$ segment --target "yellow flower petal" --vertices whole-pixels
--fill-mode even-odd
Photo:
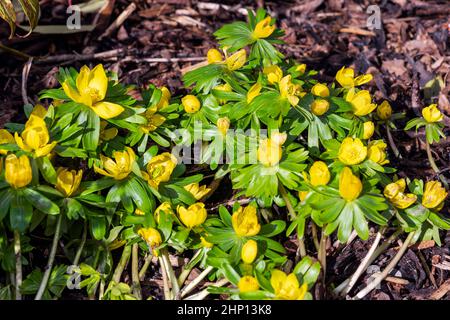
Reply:
[[[91,107],[94,112],[101,118],[107,120],[119,116],[125,109],[121,106],[117,104],[103,101],[96,104]]]

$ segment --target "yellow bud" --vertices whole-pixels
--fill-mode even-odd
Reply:
[[[362,190],[362,182],[357,176],[353,175],[352,171],[349,167],[344,167],[340,174],[339,181],[339,192],[342,198],[348,201],[352,201],[358,198]]]
[[[303,202],[306,198],[309,192],[310,191],[299,191],[298,193],[299,199]]]
[[[281,68],[276,65],[274,65],[270,66],[264,67],[263,72],[266,76],[267,74],[268,82],[271,84],[277,83],[282,79],[283,75]]]
[[[329,88],[325,85],[320,83],[317,83],[312,87],[311,92],[313,95],[321,97],[328,97],[330,94]]]
[[[444,187],[443,189],[441,182],[435,181],[430,181],[425,184],[425,186],[422,201],[422,205],[427,208],[440,210],[441,208],[440,206],[443,202],[447,196],[448,193],[446,191]]]
[[[255,98],[259,95],[262,88],[261,84],[257,82],[257,83],[254,84],[249,90],[246,97],[247,104],[250,104],[253,100]]]
[[[16,132],[14,137],[17,144],[22,150],[29,152],[33,152],[36,157],[40,157],[47,156],[53,149],[56,145],[56,141],[49,143],[50,138],[48,130],[45,121],[37,115],[30,115],[29,120],[25,123],[25,128],[21,135]]]
[[[5,155],[9,152],[7,150],[3,150],[1,149],[1,145],[6,144],[14,144],[15,142],[14,138],[11,133],[4,129],[0,129],[0,155]]]
[[[259,162],[266,166],[273,166],[279,163],[282,157],[282,148],[280,144],[272,141],[271,139],[265,139],[261,140],[257,150],[257,157]]]
[[[226,64],[229,70],[232,71],[239,69],[244,66],[244,65],[246,62],[246,53],[245,49],[242,49],[232,55],[226,59]]]
[[[162,239],[160,234],[158,230],[154,228],[142,228],[138,230],[138,235],[142,237],[144,241],[148,242],[147,243],[150,247],[154,247],[158,246],[162,243]]]
[[[24,155],[18,158],[15,154],[11,154],[6,157],[5,164],[5,179],[13,188],[18,189],[25,187],[31,183],[32,179],[32,171],[29,159],[28,157]]]
[[[307,291],[307,287],[306,283],[301,286],[298,281],[297,276],[293,273],[288,275],[282,271],[274,269],[271,276],[270,282],[275,294],[276,299],[285,300],[303,300]]]
[[[371,142],[370,141],[368,148],[367,157],[371,160],[381,165],[383,165],[389,163],[389,160],[386,159],[387,156],[385,151],[388,145],[381,140],[376,140]]]
[[[200,101],[199,100],[196,96],[192,95],[186,95],[186,96],[182,98],[182,104],[184,108],[185,112],[190,113],[194,113],[198,111],[200,109],[201,105]]]
[[[194,183],[184,186],[184,189],[191,193],[197,201],[198,200],[199,200],[209,193],[212,190],[204,185],[203,186],[199,186],[199,183]]]
[[[328,167],[325,162],[319,161],[315,161],[311,167],[309,171],[310,177],[310,181],[313,186],[327,185],[331,178],[330,173]]]
[[[222,117],[224,118],[219,118],[217,121],[217,127],[219,131],[220,131],[223,136],[225,136],[230,126],[230,121],[228,117]]]
[[[275,23],[274,25],[270,25],[271,21],[271,17],[267,16],[266,18],[259,22],[257,24],[252,34],[253,38],[256,39],[266,38],[270,36],[274,31],[276,28]]]
[[[328,111],[329,107],[329,103],[327,100],[321,99],[315,99],[311,105],[311,109],[312,113],[318,116],[320,116],[324,114]]]
[[[306,66],[307,68],[306,64],[301,64],[297,66],[296,65],[295,71],[301,73],[299,74],[304,74],[306,70]]]
[[[393,110],[392,112],[392,108],[389,103],[389,102],[385,100],[377,107],[377,116],[382,120],[387,120],[391,117]]]
[[[375,128],[375,126],[373,122],[371,121],[365,121],[363,125],[363,139],[369,139],[373,136]]]
[[[187,209],[181,206],[178,207],[178,214],[181,221],[187,228],[193,228],[200,225],[205,221],[207,217],[207,213],[204,203],[199,202],[189,206]]]
[[[271,135],[271,141],[276,144],[278,145],[282,145],[286,142],[287,138],[287,134],[285,133],[276,132],[272,132]]]
[[[360,163],[364,161],[367,155],[367,147],[365,147],[361,140],[357,138],[354,139],[350,137],[346,137],[342,142],[338,153],[338,157],[340,161],[347,165],[355,165]]]
[[[238,283],[238,288],[241,293],[248,292],[256,291],[259,289],[259,285],[257,279],[251,276],[244,276],[243,278],[242,276]]]
[[[222,54],[216,49],[209,49],[207,53],[207,60],[209,64],[221,62],[222,60]]]
[[[244,208],[239,206],[238,210],[233,213],[232,218],[232,225],[235,232],[238,236],[243,237],[249,237],[254,236],[258,234],[261,228],[261,226],[258,221],[257,212],[256,208],[250,205]]]
[[[256,259],[257,253],[257,242],[253,240],[249,239],[243,246],[241,252],[241,258],[244,263],[249,264],[254,263],[252,262]]]
[[[70,171],[66,168],[58,168],[57,173],[57,178],[56,189],[62,193],[65,197],[69,197],[73,195],[78,189],[80,185],[82,178],[83,171],[79,170],[78,172],[74,170],[70,170]]]
[[[431,105],[427,107],[422,110],[422,115],[427,122],[430,123],[438,122],[442,121],[443,117],[443,115],[439,109],[438,109],[436,104],[431,104]]]
[[[34,115],[38,117],[43,118],[45,117],[47,113],[47,109],[43,106],[40,104],[36,104],[31,113],[31,115]]]

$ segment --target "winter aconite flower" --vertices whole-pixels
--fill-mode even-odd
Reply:
[[[101,168],[94,164],[94,171],[100,174],[105,176],[114,178],[116,180],[122,180],[128,177],[132,170],[132,168],[136,158],[136,156],[132,148],[126,147],[124,151],[117,151],[113,152],[113,156],[114,160],[106,156],[100,155],[100,159],[102,164],[102,168]]]
[[[246,62],[247,56],[246,58],[246,53],[245,49],[241,49],[232,55],[230,57],[226,58],[225,63],[227,67],[230,71],[234,71],[240,69]]]
[[[275,142],[271,139],[265,139],[261,140],[257,150],[257,157],[259,162],[266,166],[273,166],[279,163],[282,157],[282,148],[280,144]]]
[[[161,212],[163,212],[167,215],[175,214],[174,213],[174,212],[170,203],[171,202],[165,201],[157,207],[154,213],[155,220],[156,220],[158,224],[160,221],[160,216]]]
[[[45,118],[46,114],[47,114],[47,110],[44,106],[40,104],[36,104],[33,109],[31,113],[31,115],[33,115],[42,118],[42,119]]]
[[[375,126],[373,122],[371,121],[367,121],[363,123],[363,139],[369,139],[373,136],[375,128]]]
[[[425,186],[422,201],[422,205],[427,208],[432,209],[441,210],[444,202],[444,201],[448,194],[442,186],[441,182],[435,181],[430,181],[425,184]]]
[[[387,156],[386,153],[387,144],[385,143],[381,140],[377,140],[370,142],[368,146],[367,157],[374,162],[379,163],[377,164],[383,165],[389,163],[389,160],[386,159]]]
[[[244,276],[243,278],[242,276],[238,283],[238,288],[240,293],[256,291],[259,289],[259,285],[257,280],[255,277],[251,276]]]
[[[260,39],[269,37],[274,31],[276,28],[275,24],[271,25],[270,26],[271,21],[271,17],[267,16],[266,18],[256,24],[254,31],[252,33],[252,37],[255,39]]]
[[[336,75],[336,79],[337,81],[342,87],[347,88],[353,88],[353,87],[361,85],[371,81],[373,77],[372,76],[371,74],[366,74],[359,76],[355,78],[354,75],[354,70],[351,68],[342,67],[337,73]]]
[[[16,132],[14,137],[17,144],[21,149],[25,151],[34,153],[34,157],[42,157],[48,155],[53,149],[57,143],[56,141],[49,143],[50,139],[49,133],[45,122],[43,119],[35,115],[31,115],[28,121],[26,122],[24,131],[20,135]]]
[[[238,210],[233,213],[232,218],[232,225],[235,232],[238,236],[243,237],[249,237],[254,236],[258,234],[261,228],[261,226],[258,221],[257,212],[256,208],[250,205],[244,208],[239,206]]]
[[[353,113],[357,116],[364,116],[369,114],[376,108],[376,104],[372,103],[372,100],[369,91],[363,90],[356,92],[354,88],[351,88],[348,92],[345,99],[352,104],[353,108]]]
[[[296,275],[292,273],[288,275],[282,271],[274,269],[271,276],[270,282],[274,290],[275,295],[275,299],[286,300],[303,300],[307,291],[307,287],[306,283],[301,286],[300,285]]]
[[[327,86],[323,84],[319,83],[317,83],[312,87],[311,92],[313,95],[321,97],[328,97],[330,94],[330,92]]]
[[[351,169],[347,167],[344,167],[340,174],[339,181],[339,192],[342,198],[348,201],[352,201],[358,198],[362,190],[362,182],[358,177],[353,174]]]
[[[184,186],[184,189],[191,193],[194,197],[196,200],[200,200],[202,198],[211,191],[211,189],[206,187],[206,185],[199,186],[199,183],[191,183],[191,184]]]
[[[175,156],[170,153],[166,152],[152,158],[147,165],[147,172],[142,172],[143,176],[148,182],[151,187],[157,189],[160,183],[169,181],[171,175],[173,171],[177,164],[177,160]]]
[[[15,142],[14,138],[11,133],[10,133],[5,129],[0,129],[0,155],[5,155],[9,152],[7,150],[3,150],[1,149],[1,145],[6,144],[14,144]]]
[[[378,106],[376,111],[378,118],[380,118],[382,120],[389,120],[392,115],[392,108],[389,103],[389,102],[385,100]]]
[[[328,167],[325,162],[321,161],[315,161],[311,167],[309,171],[310,177],[310,183],[314,186],[327,185],[330,180],[330,173]]]
[[[367,155],[367,147],[363,144],[361,140],[357,138],[354,139],[350,137],[348,137],[343,140],[339,149],[338,157],[340,161],[347,165],[355,165],[360,163],[364,161]]]
[[[98,64],[95,68],[91,70],[86,66],[82,67],[76,79],[76,90],[66,80],[62,85],[64,91],[69,98],[74,101],[85,105],[92,109],[101,119],[110,119],[118,116],[124,111],[123,107],[115,103],[104,101],[108,87],[108,79],[102,64]]]
[[[100,122],[100,140],[103,141],[109,141],[113,139],[117,136],[118,132],[118,129],[114,127],[108,128],[107,129],[108,123],[109,122],[101,120],[103,121]]]
[[[323,115],[324,114],[328,111],[329,107],[329,103],[327,100],[323,99],[315,99],[311,105],[311,112],[316,115],[319,116]]]
[[[291,75],[287,75],[280,80],[279,84],[280,96],[285,99],[287,99],[292,106],[296,106],[297,105],[299,101],[299,97],[297,97],[297,94],[300,89],[300,85],[296,85],[291,82]]]
[[[283,75],[281,68],[276,65],[271,65],[273,66],[268,66],[263,68],[263,72],[266,76],[267,74],[268,82],[271,84],[278,83],[282,79]]]
[[[417,195],[410,193],[404,193],[406,186],[405,179],[400,179],[396,181],[387,185],[384,189],[383,195],[396,207],[400,209],[405,209],[415,203],[417,199]]]
[[[251,87],[247,93],[246,100],[247,104],[250,104],[253,100],[255,98],[259,95],[262,88],[261,84],[257,82]]]
[[[201,105],[200,101],[199,100],[196,96],[192,95],[187,95],[182,98],[182,104],[186,113],[194,113],[198,111],[200,109]]]
[[[436,104],[432,104],[422,110],[422,115],[427,122],[430,123],[438,122],[442,121],[443,117],[443,115],[439,109],[438,109]]]
[[[78,189],[80,185],[82,178],[83,171],[79,170],[78,172],[74,170],[70,170],[66,168],[58,168],[57,174],[57,178],[56,189],[62,193],[65,197],[69,197],[73,195]]]
[[[6,157],[5,164],[5,180],[15,189],[19,189],[25,187],[31,183],[32,179],[32,171],[30,162],[28,157],[25,155],[18,157],[13,154],[11,154]]]
[[[204,203],[198,202],[197,203],[190,205],[187,209],[183,206],[179,206],[177,210],[179,217],[181,221],[186,227],[190,229],[200,225],[204,223],[207,217],[207,212]]]
[[[230,126],[230,121],[228,117],[222,117],[217,120],[217,127],[220,133],[224,136],[225,136]]]
[[[299,74],[304,74],[306,70],[306,66],[307,68],[306,64],[299,64],[301,65],[297,65],[295,69],[295,71],[301,73]]]
[[[243,246],[241,250],[241,258],[244,263],[249,264],[253,263],[257,255],[257,243],[255,240],[249,239]]]
[[[157,105],[156,105],[149,107],[143,114],[147,121],[147,123],[146,124],[141,126],[141,130],[145,133],[148,133],[154,131],[166,121],[166,118],[160,114],[157,113],[158,109]]]
[[[219,50],[215,49],[209,49],[207,53],[207,60],[209,64],[216,63],[218,63],[222,61],[222,55]]]
[[[158,230],[154,228],[142,228],[138,230],[138,235],[142,237],[145,242],[151,247],[155,247],[160,245],[162,243],[162,239],[160,234]]]

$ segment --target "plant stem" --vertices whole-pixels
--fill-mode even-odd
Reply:
[[[120,283],[121,277],[124,269],[129,260],[131,253],[131,246],[125,245],[121,258],[115,270],[111,281],[116,283],[116,284]]]
[[[391,148],[394,153],[395,157],[399,159],[402,159],[402,157],[394,141],[391,133],[390,128],[388,123],[386,123],[386,131],[389,144]]]
[[[15,230],[14,233],[14,243],[15,263],[16,267],[15,286],[15,296],[16,300],[22,300],[21,291],[20,293],[20,288],[22,284],[22,265],[21,244],[20,235],[19,231]]]
[[[180,288],[178,284],[178,281],[169,259],[168,252],[165,248],[161,250],[162,256],[162,260],[163,258],[166,267],[168,279],[169,279],[172,286],[172,297],[176,299],[179,292],[180,292]]]
[[[208,288],[201,290],[200,292],[185,298],[184,300],[202,300],[206,298],[210,293],[208,290]],[[214,284],[210,286],[219,287],[221,287],[229,283],[228,279],[225,278],[218,281]]]
[[[311,227],[313,239],[314,245],[317,251],[319,251],[320,247],[320,245],[318,237],[318,232],[316,224],[312,221],[311,222]]]
[[[282,184],[283,183],[279,182],[279,191],[284,201],[285,201],[288,212],[291,218],[291,220],[295,220],[297,217],[295,210],[290,200],[286,190]],[[298,237],[299,247],[299,252],[302,259],[306,254],[306,250],[305,246],[304,239]]]
[[[186,286],[180,291],[180,297],[182,298],[192,291],[214,268],[212,266],[208,266],[201,274]]]
[[[145,258],[144,264],[139,272],[139,280],[142,281],[144,280],[145,274],[147,270],[151,263],[153,256],[153,255],[149,253]]]
[[[21,58],[25,60],[27,60],[32,57],[31,56],[27,54],[12,48],[4,45],[0,42],[0,49],[1,49],[11,54]]]
[[[160,264],[163,281],[164,292],[165,300],[171,300],[171,293],[169,287],[166,268],[164,261],[164,259],[160,256],[158,259]]]
[[[61,214],[60,214],[57,221],[55,232],[53,239],[53,241],[49,256],[47,265],[41,282],[37,293],[35,297],[35,300],[41,300],[48,283],[52,269],[57,249],[58,242],[60,238],[62,219],[63,215]]]
[[[323,228],[322,231],[319,249],[318,254],[318,259],[321,265],[323,273],[323,277],[322,282],[325,283],[326,271],[326,247],[328,236],[325,234],[324,229],[326,228]]]
[[[389,275],[389,274],[397,264],[407,249],[411,241],[414,236],[414,232],[411,232],[406,239],[402,245],[397,253],[385,269],[372,281],[352,299],[354,300],[358,300],[363,298],[375,288],[385,277]]]
[[[190,268],[185,268],[185,266],[183,266],[183,269],[178,278],[178,285],[181,287],[184,283],[188,277],[192,270],[195,265],[192,265],[188,267]],[[203,249],[199,249],[194,255],[191,259],[188,264],[195,260],[198,256],[202,253]]]
[[[371,247],[353,275],[351,277],[348,283],[341,291],[336,288],[335,293],[339,293],[343,296],[347,295],[356,283],[359,278],[364,271],[365,271],[368,266],[368,261],[369,263],[370,259],[374,253],[381,239],[384,228],[378,232],[377,233],[374,241]]]
[[[444,185],[446,189],[448,189],[448,185],[447,181],[443,175],[441,173],[440,175],[440,170],[436,163],[435,162],[433,156],[432,157],[431,147],[427,139],[426,141],[426,150],[428,158],[430,165],[433,170],[438,176]]]
[[[73,265],[78,265],[81,257],[82,251],[83,251],[87,236],[87,227],[86,222],[84,225],[82,237],[81,241],[76,253],[73,263]]]
[[[137,299],[142,300],[142,293],[140,284],[139,273],[138,263],[139,255],[139,246],[136,242],[132,247],[132,280],[133,294]]]

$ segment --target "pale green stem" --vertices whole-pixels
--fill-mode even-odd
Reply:
[[[144,264],[139,272],[139,277],[140,281],[143,281],[145,276],[146,271],[147,271],[149,266],[150,266],[153,256],[153,255],[149,253],[145,258]]]
[[[86,244],[87,232],[87,227],[86,222],[84,225],[82,237],[81,241],[76,253],[73,263],[73,265],[78,265],[79,261],[81,257],[82,252],[84,248],[85,242]]]
[[[402,157],[394,141],[391,133],[390,128],[388,123],[386,123],[386,131],[389,144],[391,148],[394,153],[395,157],[399,159],[402,159]]]
[[[181,287],[184,283],[188,277],[192,270],[195,265],[193,265],[188,268],[183,267],[183,269],[178,278],[178,285]],[[199,249],[190,260],[191,261],[195,260],[202,252],[203,249]],[[190,263],[189,261],[188,265]]]
[[[208,290],[208,288],[201,290],[200,292],[185,298],[185,299],[182,300],[202,300],[206,298],[210,293]],[[229,283],[228,279],[225,278],[218,281],[214,284],[209,287],[221,287]]]
[[[444,185],[447,190],[448,188],[448,184],[446,179],[441,173],[440,175],[440,170],[435,161],[432,155],[430,143],[429,145],[428,140],[426,140],[426,150],[428,158],[430,165],[433,170],[438,176]]]
[[[133,294],[137,299],[142,300],[142,293],[140,284],[139,273],[138,263],[139,259],[139,244],[135,243],[132,248],[132,280]]]
[[[324,229],[326,228],[323,228],[321,237],[318,255],[318,259],[321,265],[323,273],[322,283],[325,284],[326,272],[326,247],[328,236],[325,234]]]
[[[125,268],[128,262],[131,255],[131,246],[129,246],[125,245],[121,258],[115,270],[111,281],[115,283],[116,284],[120,283],[121,278],[123,271]]]
[[[60,214],[57,221],[55,232],[52,245],[49,256],[47,265],[41,282],[37,293],[35,297],[35,300],[41,300],[47,286],[51,273],[56,253],[57,249],[58,242],[60,238],[62,219],[63,215],[61,214]]]
[[[21,293],[20,288],[22,284],[22,265],[21,244],[20,235],[19,231],[15,230],[14,233],[14,243],[15,263],[16,267],[15,286],[15,296],[16,300],[22,300],[22,296]]]
[[[180,297],[182,298],[184,297],[194,289],[214,268],[212,266],[208,266],[201,274],[186,286],[180,291]]]
[[[170,262],[170,261],[167,250],[163,249],[161,250],[162,254],[162,257],[166,266],[167,274],[169,280],[172,286],[172,295],[175,299],[180,291],[180,287],[179,287],[177,278]]]
[[[171,294],[169,286],[166,268],[164,260],[161,256],[158,259],[161,267],[161,271],[163,279],[163,284],[165,300],[172,300],[171,298]]]

